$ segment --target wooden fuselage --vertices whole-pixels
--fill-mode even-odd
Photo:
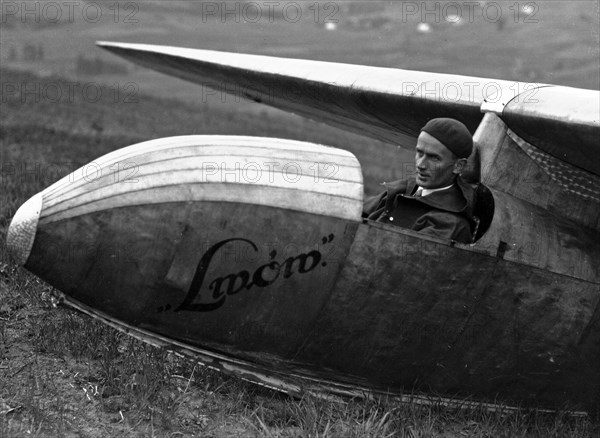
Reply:
[[[398,394],[415,390],[535,405],[588,407],[597,405],[600,388],[600,313],[598,232],[509,193],[490,186],[495,203],[492,222],[483,237],[473,245],[459,245],[393,226],[343,216],[344,207],[337,216],[295,209],[292,201],[286,208],[231,199],[225,202],[207,198],[191,200],[177,197],[189,187],[181,182],[164,199],[111,206],[106,196],[103,206],[86,211],[85,186],[48,188],[33,244],[25,267],[58,288],[72,301],[130,327],[155,334],[176,344],[176,348],[202,351],[219,363],[248,363],[246,376],[272,375],[298,386],[331,382],[372,391]],[[291,190],[282,199],[303,200]],[[479,141],[493,140],[486,131],[477,137]],[[326,210],[332,199],[317,207]],[[72,204],[60,210],[61,201]],[[351,200],[353,210],[360,200]]]

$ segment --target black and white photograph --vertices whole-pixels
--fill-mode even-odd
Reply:
[[[0,437],[207,437],[590,438],[600,436],[600,0],[489,1],[0,0]]]

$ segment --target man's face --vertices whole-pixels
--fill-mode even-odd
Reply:
[[[419,135],[416,147],[416,154],[415,158],[416,170],[416,182],[420,186],[427,189],[432,189],[444,187],[452,184],[454,179],[455,173],[459,173],[463,160],[459,159],[439,141],[429,134],[423,131]]]

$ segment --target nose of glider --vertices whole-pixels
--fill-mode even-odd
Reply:
[[[42,197],[40,192],[25,202],[17,211],[12,220],[9,226],[7,236],[7,247],[9,252],[20,265],[24,265],[28,260],[35,238],[38,222],[42,208]]]

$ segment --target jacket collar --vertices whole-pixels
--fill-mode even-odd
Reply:
[[[414,190],[416,185],[416,181],[414,177],[404,180],[399,180],[391,182],[385,184],[388,196],[388,200],[392,201],[397,195],[408,197],[417,201],[438,209],[456,213],[461,213],[471,217],[473,212],[474,196],[474,189],[459,176],[455,179],[455,183],[449,188],[445,190],[435,192],[423,197],[413,198],[411,195]]]

